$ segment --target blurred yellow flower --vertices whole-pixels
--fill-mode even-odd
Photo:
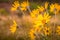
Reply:
[[[60,5],[57,3],[54,4],[56,9],[56,14],[58,14],[60,10]]]
[[[41,26],[37,24],[33,26],[35,31],[36,32],[40,33],[42,29],[42,27],[39,27]]]
[[[41,14],[39,15],[34,19],[33,18],[33,23],[38,26],[43,25],[41,21],[42,21],[43,18]]]
[[[48,4],[50,3],[46,2],[45,3],[45,9],[49,8],[48,7]]]
[[[33,25],[32,29],[30,30],[29,35],[31,39],[31,40],[35,40],[36,36],[38,36],[36,35],[37,33],[41,33],[42,27],[39,26],[39,24],[35,24],[35,25]],[[36,33],[36,34],[35,33]]]
[[[16,11],[19,6],[20,6],[19,1],[15,1],[13,5],[12,3],[11,11]]]
[[[29,7],[29,2],[23,1],[25,2],[21,3],[21,8],[20,8],[23,12],[25,10],[26,12],[28,5]]]
[[[50,14],[45,12],[43,16],[42,23],[44,23],[44,24],[49,22],[51,17],[51,16],[48,15]]]
[[[12,6],[11,11],[16,11],[18,9],[13,7]]]
[[[54,14],[58,14],[60,10],[60,5],[57,3],[53,4],[51,4],[50,7],[50,12],[53,12]]]
[[[56,31],[57,34],[60,35],[60,26],[57,26]]]
[[[10,29],[11,33],[13,33],[14,34],[17,28],[17,25],[15,20],[13,20],[13,25],[9,26],[12,27]]]
[[[29,35],[31,39],[31,40],[35,40],[35,39],[37,35],[35,34],[41,33],[42,28],[36,25],[34,25],[34,27],[30,30]]]
[[[42,6],[38,6],[39,11],[42,12],[46,9]]]
[[[51,4],[50,7],[50,12],[54,12],[54,8],[55,8],[54,4]]]
[[[34,22],[37,26],[37,24],[40,25],[44,25],[44,24],[49,22],[51,17],[51,15],[50,17],[48,13],[44,13],[44,15],[40,15],[42,14],[38,15],[38,18],[37,16],[35,20],[34,18]]]
[[[39,12],[39,10],[37,9],[33,9],[35,10],[31,10],[33,11],[29,14],[31,14],[31,18],[32,16],[33,18],[38,16]]]
[[[30,36],[31,40],[35,40],[36,36],[34,34],[35,32],[32,28],[29,33],[29,38]]]
[[[51,30],[50,27],[44,27],[43,32],[46,36],[51,34]]]

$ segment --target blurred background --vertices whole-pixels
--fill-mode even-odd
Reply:
[[[28,0],[32,2],[34,1],[35,2],[46,2],[44,1],[53,2],[60,2],[60,0]],[[0,2],[13,2],[15,0],[0,0]],[[24,0],[18,0],[21,1],[26,1]]]

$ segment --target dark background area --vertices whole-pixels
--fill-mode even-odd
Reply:
[[[52,2],[56,2],[60,3],[60,0],[28,0],[31,2],[46,2],[44,1]],[[0,0],[0,4],[2,2],[12,2],[16,0]],[[25,1],[23,0],[18,0],[21,1]]]

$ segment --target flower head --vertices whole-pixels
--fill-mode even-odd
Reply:
[[[46,36],[49,35],[50,35],[51,31],[50,27],[44,27],[43,31]]]
[[[44,13],[44,15],[41,14],[37,16],[34,20],[34,22],[37,26],[37,24],[40,25],[44,25],[44,24],[49,22],[51,17],[51,15],[50,17],[48,13]]]
[[[46,9],[42,6],[38,6],[39,11],[42,12]]]
[[[46,2],[45,3],[45,9],[49,8],[48,7],[48,4],[50,3]]]
[[[53,4],[51,4],[50,7],[50,12],[53,12],[55,14],[59,13],[60,9],[60,5],[57,3]]]
[[[32,40],[34,40],[39,32],[40,33],[41,33],[42,27],[37,26],[39,25],[34,25],[34,27],[30,30],[29,35]]]
[[[45,12],[43,16],[42,22],[44,23],[48,23],[50,20],[51,16],[48,15],[50,14]]]
[[[16,11],[19,6],[20,6],[19,1],[15,1],[13,5],[12,3],[11,11]]]
[[[30,36],[31,40],[35,40],[36,37],[34,33],[36,32],[32,29],[31,29],[29,33],[29,38]]]
[[[38,16],[39,12],[39,10],[37,9],[33,9],[35,10],[31,10],[33,11],[29,14],[31,14],[31,18],[32,16],[33,18]]]
[[[57,26],[56,31],[57,34],[60,35],[60,26]]]
[[[50,12],[53,12],[55,7],[54,4],[51,4],[50,7]]]
[[[11,33],[13,33],[14,34],[17,28],[17,25],[15,20],[13,20],[13,25],[9,26],[12,27],[10,29]]]
[[[25,2],[21,3],[21,8],[22,12],[23,10],[27,10],[28,5],[29,7],[29,2],[23,1]]]
[[[56,14],[58,14],[60,10],[60,5],[57,3],[54,4],[56,9]]]

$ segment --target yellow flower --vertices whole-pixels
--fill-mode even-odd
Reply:
[[[54,14],[58,14],[60,10],[60,5],[57,3],[53,4],[51,4],[50,7],[50,12],[53,12]]]
[[[35,39],[37,35],[35,34],[41,33],[41,29],[43,28],[38,27],[40,26],[34,25],[33,29],[30,30],[29,35],[31,39],[31,40],[35,40]]]
[[[16,11],[17,9],[20,5],[18,1],[15,1],[13,5],[12,3],[11,11]]]
[[[38,8],[40,12],[42,12],[46,9],[42,6],[39,7],[40,6],[38,6]]]
[[[33,18],[37,16],[38,16],[39,12],[39,10],[37,9],[33,9],[35,10],[32,10],[31,14],[30,12],[31,16],[32,18],[33,16]]]
[[[54,12],[55,8],[54,4],[51,4],[50,7],[50,12]]]
[[[40,33],[41,33],[42,27],[39,27],[41,26],[37,24],[33,26],[35,31],[35,32]]]
[[[50,14],[45,12],[43,16],[42,23],[44,23],[44,24],[49,22],[51,17],[51,16],[48,15]]]
[[[34,34],[35,32],[32,28],[29,33],[29,38],[30,36],[31,40],[35,40],[35,36],[36,37]]]
[[[60,10],[60,4],[58,8],[59,8],[59,12]]]
[[[60,26],[57,26],[56,31],[57,34],[60,35]]]
[[[50,3],[46,2],[45,3],[45,9],[49,8],[48,7],[48,4]]]
[[[23,1],[25,2],[21,3],[21,8],[20,8],[23,12],[25,10],[26,12],[28,5],[29,7],[29,2]]]
[[[39,26],[42,25],[43,25],[41,21],[42,21],[43,17],[41,14],[37,16],[33,21],[34,24]]]
[[[43,32],[46,36],[51,34],[51,30],[50,27],[44,27]]]
[[[10,29],[11,33],[13,33],[14,34],[17,28],[17,25],[15,20],[13,20],[13,25],[9,26],[12,27]]]
[[[60,5],[57,3],[54,4],[56,9],[56,14],[58,14],[60,10]]]
[[[35,20],[34,18],[34,22],[37,26],[37,24],[40,25],[44,25],[44,24],[49,22],[51,17],[51,15],[50,17],[48,13],[44,13],[44,15],[40,15],[42,14],[38,15],[38,18],[37,16]]]
[[[13,7],[12,6],[11,11],[16,11],[18,9]]]

